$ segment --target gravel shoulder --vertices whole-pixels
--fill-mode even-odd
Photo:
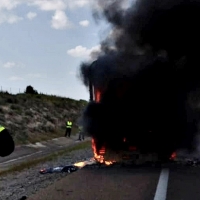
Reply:
[[[36,193],[43,188],[45,188],[50,185],[54,183],[56,181],[64,177],[70,175],[66,173],[40,174],[39,171],[41,168],[50,167],[54,167],[73,164],[76,162],[82,161],[87,159],[93,157],[92,147],[89,147],[84,149],[79,150],[75,150],[65,155],[60,156],[52,161],[48,161],[44,163],[41,163],[35,166],[28,169],[24,169],[23,171],[10,174],[3,176],[0,177],[0,199],[3,200],[19,200],[22,196],[26,196],[28,197]]]
[[[32,161],[39,158],[45,157],[55,152],[57,152],[63,150],[71,146],[72,147],[77,144],[82,143],[76,139],[78,139],[78,134],[74,135],[72,135],[71,138],[61,137],[39,143],[17,146],[12,154],[6,157],[0,157],[0,172],[7,170],[11,168],[15,165],[19,165],[23,163],[28,161]],[[86,136],[85,141],[91,140],[90,139],[90,138]]]

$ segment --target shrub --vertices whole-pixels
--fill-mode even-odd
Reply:
[[[38,94],[38,93],[33,87],[29,85],[29,86],[26,87],[25,93],[28,94]]]
[[[21,107],[18,105],[13,104],[9,107],[13,110],[21,111]]]

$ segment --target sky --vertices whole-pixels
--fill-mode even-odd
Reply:
[[[91,4],[92,0],[0,0],[0,70],[1,79],[0,84],[1,90],[9,92],[13,94],[24,92],[27,86],[31,85],[36,90],[40,93],[55,95],[76,99],[82,99],[89,100],[89,94],[87,89],[78,77],[78,71],[81,62],[89,60],[91,51],[100,49],[101,34],[103,35],[106,25],[105,23],[96,24],[92,14]]]

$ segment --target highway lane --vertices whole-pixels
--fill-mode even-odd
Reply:
[[[170,172],[168,185],[167,196],[167,200],[200,200],[200,166],[196,167],[182,166],[176,165],[178,166],[174,165],[170,167]]]
[[[160,171],[159,169],[150,169],[152,170],[137,168],[139,169],[126,168],[111,167],[107,168],[84,168],[62,179],[45,189],[43,189],[28,199],[33,200],[55,200],[59,199],[78,200],[127,200],[131,199],[138,200],[148,200],[153,199],[156,186],[157,186],[157,181],[159,177]]]

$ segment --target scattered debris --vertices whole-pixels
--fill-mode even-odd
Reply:
[[[26,200],[27,198],[27,196],[23,196],[18,200]]]
[[[95,159],[91,158],[89,159],[84,160],[86,161],[77,162],[72,165],[61,166],[55,167],[44,168],[40,170],[40,173],[43,174],[52,173],[61,172],[65,172],[70,173],[78,170],[79,169],[80,169],[87,165],[92,165],[97,163]]]
[[[187,157],[182,156],[178,157],[172,161],[175,163],[180,164],[188,166],[200,166],[200,158],[194,157]]]
[[[186,165],[189,166],[195,166],[200,165],[200,160],[195,158],[191,159],[190,157],[190,159],[186,159]]]
[[[65,172],[70,173],[78,170],[79,168],[73,165],[68,165],[66,166],[52,167],[48,168],[44,168],[40,170],[40,174],[54,173],[59,172]]]
[[[24,146],[35,148],[45,148],[46,146],[39,142],[34,143],[36,144],[28,144]]]

